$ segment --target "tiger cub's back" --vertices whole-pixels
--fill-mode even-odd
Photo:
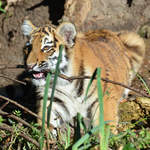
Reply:
[[[99,67],[103,70],[101,76],[108,79],[125,84],[126,85],[131,85],[132,80],[142,64],[145,52],[145,45],[143,39],[135,33],[131,32],[124,32],[116,33],[106,30],[102,30],[98,31],[93,31],[89,32],[76,38],[76,43],[72,52],[74,59],[73,65],[75,73],[74,74],[78,76],[81,72],[85,72],[85,75],[90,75],[94,72],[95,68]],[[118,117],[117,113],[119,100],[121,100],[125,94],[126,97],[129,90],[125,90],[122,86],[114,85],[110,83],[102,82],[103,91],[104,97],[104,117],[106,121],[111,120],[113,125],[117,123]],[[88,93],[93,92],[93,96],[90,101],[97,98],[97,90],[94,91],[96,84],[96,80]],[[99,101],[94,100],[92,104],[91,111],[95,112]],[[95,124],[99,123],[98,122],[99,112],[98,109],[95,116]],[[81,68],[81,61],[83,65]],[[87,85],[86,80],[84,84]],[[86,85],[84,91],[86,91]]]

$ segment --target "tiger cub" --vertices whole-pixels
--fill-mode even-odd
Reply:
[[[126,85],[131,85],[131,82],[142,64],[145,52],[145,45],[143,39],[139,37],[136,33],[130,32],[112,32],[108,30],[97,30],[84,33],[77,33],[75,26],[71,23],[67,22],[63,22],[56,28],[51,25],[47,25],[40,27],[35,27],[29,20],[25,20],[22,26],[22,30],[24,35],[29,37],[32,48],[28,55],[26,63],[29,72],[33,72],[33,82],[37,87],[37,92],[39,93],[40,97],[37,104],[38,108],[38,115],[42,118],[42,105],[46,75],[47,70],[54,71],[57,63],[59,52],[59,47],[61,44],[65,46],[62,53],[62,59],[59,67],[60,73],[69,77],[72,76],[91,76],[97,67],[100,67],[102,71],[101,76],[108,79],[122,83]],[[95,80],[90,88],[86,101],[84,99],[87,86],[89,82],[89,79],[78,79],[71,82],[61,78],[58,78],[55,94],[55,98],[52,106],[51,119],[50,123],[55,127],[60,127],[63,123],[68,122],[79,112],[82,116],[93,120],[93,125],[96,126],[99,122],[99,115],[97,89],[97,81]],[[116,126],[118,121],[118,113],[117,115],[119,101],[123,98],[123,96],[128,94],[128,90],[120,86],[105,82],[102,81],[104,108],[104,120],[107,121]],[[50,86],[48,95],[50,100],[52,83]]]

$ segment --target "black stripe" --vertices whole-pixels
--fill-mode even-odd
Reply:
[[[42,31],[42,32],[49,36],[49,34],[45,29],[43,26]]]
[[[59,105],[65,109],[63,110],[67,111],[65,112],[69,114],[67,115],[70,115],[70,113],[67,107],[64,102],[60,99],[55,97],[53,102],[57,103]],[[38,96],[37,100],[38,104],[37,102],[39,108],[39,106],[41,105],[39,105],[41,100],[43,100],[43,97],[39,95]],[[49,102],[50,101],[50,97],[48,97]]]
[[[42,100],[44,98],[42,96],[38,94],[37,97],[37,101]]]
[[[78,88],[77,93],[78,97],[82,95],[83,93],[84,88],[83,90],[84,84],[84,80],[82,79],[78,79],[76,83],[75,87]],[[83,60],[82,60],[80,65],[79,72],[79,76],[84,76],[84,69],[83,64]]]
[[[60,71],[64,73],[67,71],[68,67],[66,64],[63,68],[60,68]]]
[[[51,28],[52,27],[48,26],[48,30],[51,34]]]
[[[53,33],[54,39],[54,46],[53,44],[54,48],[56,48],[58,40],[56,38],[54,34]]]
[[[92,118],[96,115],[94,114],[93,115],[91,109],[93,109],[93,108],[96,103],[97,101],[98,103],[98,99],[96,98],[92,104],[88,107],[88,113],[87,117],[91,119],[94,119]],[[95,112],[94,112],[95,114],[97,110],[95,110]]]
[[[97,86],[96,84],[89,95],[88,93],[87,99],[91,97],[95,91],[97,87]]]
[[[140,60],[134,55],[132,56],[131,57],[132,62],[135,61],[136,63]]]
[[[54,100],[55,104],[56,103],[65,109],[65,110],[70,116],[70,113],[64,102],[59,99],[55,97]],[[49,97],[49,99],[50,99],[50,98]]]
[[[59,119],[60,122],[61,120],[60,124],[63,124],[64,122],[63,118],[60,113],[56,110],[55,109],[55,113],[57,117],[57,118],[53,120],[55,120]]]

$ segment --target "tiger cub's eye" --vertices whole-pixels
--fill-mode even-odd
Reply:
[[[51,50],[51,46],[45,46],[40,50],[43,52],[47,52]]]

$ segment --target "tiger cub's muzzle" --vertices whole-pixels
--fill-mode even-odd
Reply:
[[[39,64],[41,65],[36,64],[32,65],[28,64],[27,66],[27,70],[29,73],[33,78],[39,80],[37,79],[42,79],[46,78],[48,71],[49,71],[47,66],[49,66],[44,62],[42,63]]]

